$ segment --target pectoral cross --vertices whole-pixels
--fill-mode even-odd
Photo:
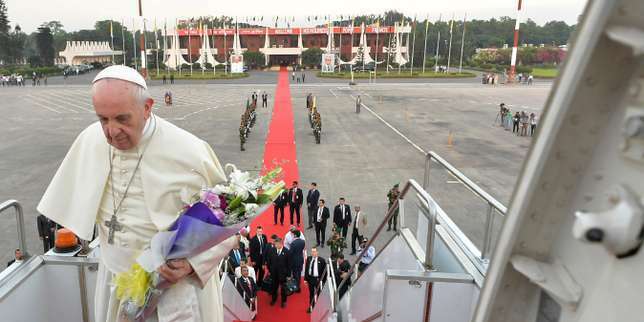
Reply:
[[[108,234],[108,243],[110,244],[114,244],[114,236],[115,232],[120,231],[121,231],[123,227],[118,223],[116,215],[112,215],[112,216],[109,221],[105,221],[104,223],[108,228],[109,229]]]

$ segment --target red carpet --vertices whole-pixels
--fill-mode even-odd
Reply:
[[[265,145],[263,164],[263,171],[273,168],[277,162],[283,169],[283,179],[289,188],[293,180],[299,180],[294,130],[294,121],[289,84],[289,78],[288,71],[283,67],[278,75],[278,83],[275,94],[275,102],[271,121]],[[258,312],[255,321],[260,322],[297,322],[310,321],[310,317],[306,312],[308,305],[308,290],[302,281],[301,286],[303,292],[294,294],[288,297],[286,308],[281,308],[278,301],[274,306],[270,306],[270,294],[260,291],[258,297]],[[287,206],[285,212],[285,221],[284,226],[278,225],[273,225],[273,208],[269,209],[253,221],[251,235],[254,235],[256,226],[261,225],[264,229],[264,233],[268,236],[275,234],[283,238],[288,230],[289,216]]]

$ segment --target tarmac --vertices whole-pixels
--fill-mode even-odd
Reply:
[[[317,78],[313,72],[307,72],[306,83],[291,83],[300,184],[306,192],[314,180],[330,208],[343,196],[350,205],[360,204],[369,221],[367,236],[371,236],[384,216],[387,206],[387,192],[395,182],[403,185],[411,178],[423,184],[426,153],[433,150],[507,207],[531,141],[531,137],[519,137],[495,124],[499,103],[504,102],[513,110],[524,110],[539,115],[552,85],[538,82],[531,86],[499,86],[481,85],[478,78],[421,80],[383,79],[371,84],[366,80],[358,80],[358,86],[349,86],[346,80]],[[48,80],[48,86],[0,87],[0,137],[0,201],[15,199],[21,202],[25,212],[26,237],[30,254],[43,253],[36,227],[36,205],[77,134],[96,119],[92,108],[89,84],[95,72],[67,78],[53,77]],[[244,170],[260,172],[277,77],[277,72],[252,72],[248,78],[222,81],[178,81],[173,85],[164,85],[159,81],[151,82],[150,91],[156,101],[154,113],[201,137],[212,145],[222,164],[233,163]],[[428,191],[466,235],[481,248],[488,205],[437,164],[432,162]],[[257,122],[246,143],[246,152],[239,151],[238,125],[247,100],[253,91],[266,91],[269,95],[269,108],[257,107]],[[0,263],[9,262],[17,245],[16,221],[11,211],[0,214]],[[321,144],[316,144],[308,120],[305,98],[309,92],[316,96],[323,126]],[[417,212],[414,202],[405,202],[405,225],[415,229]],[[167,89],[172,91],[174,99],[173,107],[163,105],[163,95]],[[355,98],[359,94],[364,104],[360,114],[355,114]],[[376,249],[383,246],[390,232],[384,232],[377,238]],[[502,222],[502,216],[495,215],[494,228],[496,233]],[[308,241],[315,241],[313,229],[304,231]],[[321,254],[328,256],[328,247]],[[309,223],[304,219],[303,229]]]

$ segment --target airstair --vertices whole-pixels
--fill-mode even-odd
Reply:
[[[358,260],[353,264],[350,273],[351,278],[336,281],[333,273],[329,269],[311,316],[311,321],[428,321],[469,321],[485,276],[488,260],[461,231],[422,186],[414,180],[409,180],[403,187],[400,198],[392,207],[370,240],[368,245],[382,245],[373,261],[363,273],[358,275]],[[96,243],[89,243],[86,256],[62,257],[49,254],[29,257],[21,263],[15,263],[0,274],[0,310],[6,322],[59,321],[94,321],[93,314],[94,292],[98,263]],[[227,277],[224,259],[220,267],[222,293],[224,297],[224,315],[226,321],[250,321],[254,315],[237,290],[232,279]],[[488,216],[502,216],[505,208],[438,155],[432,152],[427,155],[426,187],[429,183],[429,170],[432,164],[437,164],[478,196],[489,206]],[[19,248],[25,249],[22,209],[17,201],[12,200],[2,204],[0,214],[7,214],[14,207],[18,224]],[[393,233],[385,233],[384,228],[389,218],[397,212],[399,213],[399,228]],[[344,296],[340,298],[337,291],[344,284],[351,284]],[[29,302],[29,310],[14,310],[10,308],[24,307]],[[490,248],[491,238],[486,238],[485,249]],[[488,223],[486,235],[491,234],[492,225]],[[413,228],[406,223],[413,219]]]

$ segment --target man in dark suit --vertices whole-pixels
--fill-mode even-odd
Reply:
[[[257,226],[256,231],[256,235],[249,240],[250,257],[251,261],[256,273],[257,279],[257,284],[261,286],[264,276],[264,271],[263,266],[268,248],[268,242],[266,237],[263,233],[263,229],[261,226]]]
[[[340,299],[348,289],[351,283],[351,278],[350,280],[349,272],[351,268],[351,264],[345,259],[343,254],[339,254],[335,262],[332,263],[332,267],[338,289]],[[343,279],[344,279],[348,279],[343,283]]]
[[[294,180],[292,186],[289,190],[288,198],[289,202],[290,214],[290,224],[293,225],[293,216],[296,212],[297,220],[297,226],[300,226],[300,209],[302,205],[303,201],[303,195],[302,190],[298,186],[298,182]]]
[[[297,286],[297,292],[300,293],[300,282],[303,264],[304,264],[304,257],[305,241],[301,237],[301,233],[298,229],[294,233],[295,237],[290,246],[289,251],[291,258],[290,260],[291,264],[292,276],[294,279]]]
[[[349,224],[350,226],[351,220],[351,210],[349,205],[345,203],[345,199],[341,197],[339,201],[338,205],[335,206],[334,211],[333,221],[336,226],[336,230],[341,233],[342,237],[346,240],[348,229]]]
[[[41,214],[37,217],[37,224],[38,232],[39,236],[43,243],[44,254],[50,249],[54,247],[55,238],[56,224],[45,216]]]
[[[14,255],[15,256],[13,260],[12,260],[7,263],[7,267],[11,266],[13,263],[18,262],[22,262],[24,259],[24,257],[21,250],[20,249],[16,249]]]
[[[307,194],[307,208],[309,223],[308,229],[312,228],[315,221],[315,215],[320,195],[319,191],[317,189],[317,183],[313,182]]]
[[[241,268],[241,274],[242,276],[238,279],[237,288],[240,293],[251,310],[251,311],[255,311],[255,301],[257,294],[258,287],[256,283],[253,278],[249,276],[249,272],[248,267],[245,266]]]
[[[229,263],[230,267],[234,270],[236,267],[240,266],[241,260],[246,260],[246,256],[244,251],[240,248],[240,243],[235,243],[235,244],[229,253]]]
[[[325,280],[326,268],[326,261],[322,258],[318,257],[318,253],[317,248],[313,247],[311,250],[311,256],[307,256],[305,267],[305,280],[308,285],[309,291],[309,307],[306,312],[310,314],[315,303],[315,295],[319,293],[320,289],[318,288],[320,280]]]
[[[324,244],[326,240],[325,237],[325,232],[326,228],[327,220],[330,216],[329,208],[325,207],[325,202],[323,198],[318,201],[318,207],[316,211],[315,227],[316,235],[316,240],[317,244],[316,247],[320,246],[320,247],[324,248]]]
[[[283,225],[284,217],[284,209],[289,200],[288,193],[287,191],[283,191],[276,199],[273,203],[274,205],[274,224],[277,225],[278,219],[277,221],[278,214],[278,210],[280,213],[280,224]]]
[[[278,288],[281,289],[281,306],[285,308],[287,299],[286,288],[286,282],[291,273],[291,267],[289,257],[290,257],[287,249],[283,247],[282,240],[279,238],[275,238],[274,247],[268,252],[267,263],[268,269],[273,281],[271,292],[271,301],[270,306],[274,305],[277,300],[277,296]]]

